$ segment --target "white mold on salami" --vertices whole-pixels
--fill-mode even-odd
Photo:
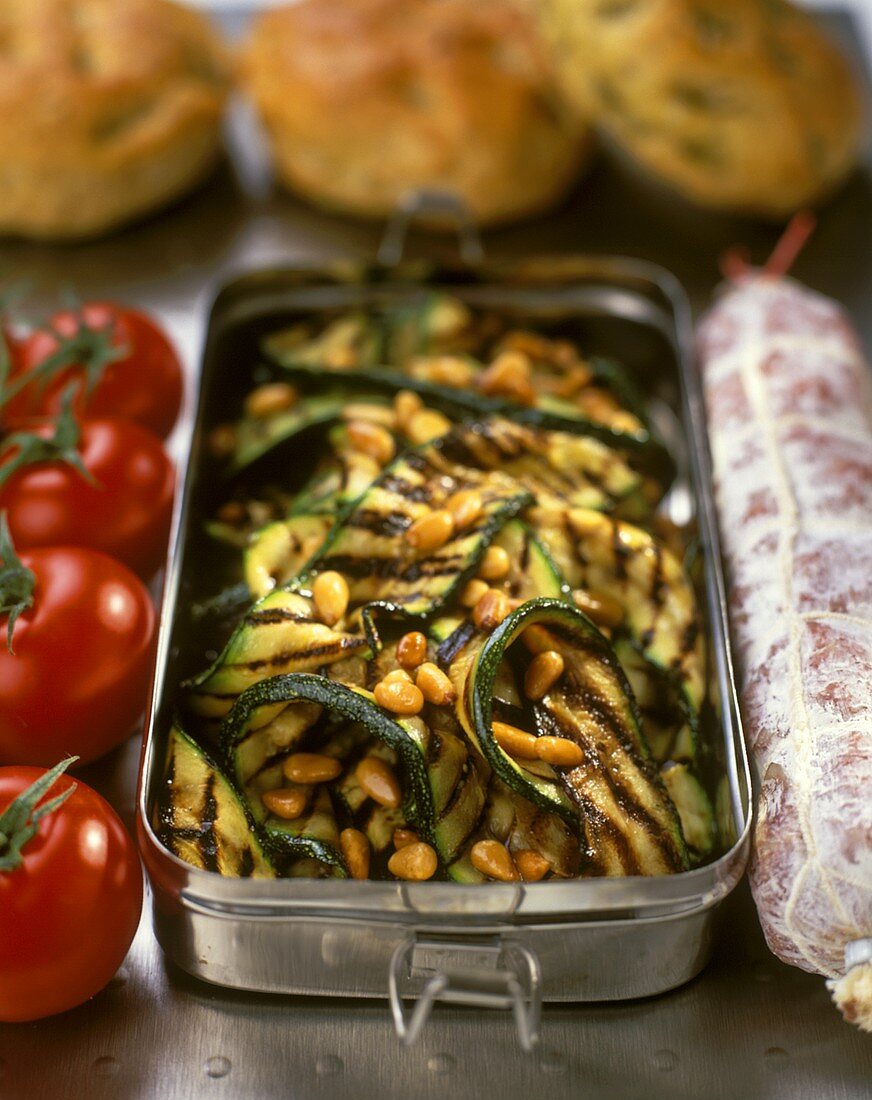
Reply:
[[[698,345],[706,394],[717,504],[730,584],[730,616],[740,681],[743,719],[760,786],[750,876],[768,945],[786,962],[833,977],[844,973],[845,946],[872,936],[872,401],[869,371],[862,358],[858,339],[840,306],[788,279],[753,274],[722,296],[701,324]]]

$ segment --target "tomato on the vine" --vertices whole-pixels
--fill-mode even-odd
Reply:
[[[44,328],[34,330],[21,341],[12,362],[6,402],[0,414],[9,429],[35,417],[57,415],[63,394],[74,379],[81,383],[76,408],[77,415],[95,418],[114,416],[137,423],[163,438],[170,432],[179,414],[183,392],[183,376],[179,358],[163,331],[144,313],[112,303],[94,302],[55,314]]]
[[[142,906],[142,874],[135,845],[112,807],[87,785],[60,773],[62,765],[47,772],[31,767],[0,767],[0,1022],[16,1022],[40,1019],[78,1006],[97,994],[110,980],[124,960],[136,931]]]
[[[6,510],[14,543],[20,550],[46,546],[82,546],[98,550],[118,559],[147,579],[163,564],[172,515],[174,470],[158,439],[140,426],[117,419],[85,420],[79,430],[69,410],[64,410],[54,427],[44,426],[28,433],[13,433],[0,443],[0,510]]]
[[[11,648],[0,646],[0,764],[50,765],[66,754],[75,754],[85,762],[97,759],[125,739],[134,729],[143,712],[151,674],[156,614],[145,586],[126,566],[94,550],[66,547],[24,551],[19,558],[10,542],[4,516],[0,516],[0,624],[4,623]]]

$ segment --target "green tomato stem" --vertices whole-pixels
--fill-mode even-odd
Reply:
[[[13,871],[23,863],[22,849],[35,836],[41,820],[58,809],[75,790],[73,785],[61,794],[38,805],[65,770],[78,760],[78,756],[71,756],[62,761],[43,775],[17,797],[0,816],[0,872]]]

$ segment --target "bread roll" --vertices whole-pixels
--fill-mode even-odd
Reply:
[[[846,63],[808,15],[779,0],[555,0],[527,0],[538,14],[544,38],[550,43],[565,90],[583,115],[592,119],[642,166],[699,204],[778,219],[825,196],[844,179],[855,162],[861,135],[861,114],[856,84]]]
[[[548,66],[528,20],[505,0],[306,0],[265,13],[256,23],[243,57],[242,74],[268,129],[278,173],[283,183],[321,205],[364,216],[386,216],[408,191],[425,188],[448,190],[463,198],[481,222],[506,221],[541,211],[560,197],[576,176],[588,144],[587,127],[571,118],[558,97]]]
[[[225,84],[221,49],[203,16],[166,0],[3,0],[0,14],[0,233],[46,238],[73,238],[97,235],[160,206],[194,185],[216,161]]]

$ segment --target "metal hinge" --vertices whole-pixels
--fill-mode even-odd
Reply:
[[[537,957],[530,949],[517,942],[504,943],[498,936],[461,941],[411,936],[397,946],[391,959],[388,978],[390,1004],[396,1032],[404,1045],[411,1045],[419,1036],[435,1002],[440,1001],[451,1004],[512,1011],[521,1048],[526,1052],[532,1051],[538,1040],[541,1011],[541,972]],[[415,999],[414,1007],[407,1011],[403,999]],[[409,990],[410,985],[420,986],[423,981],[423,988],[416,994]]]

